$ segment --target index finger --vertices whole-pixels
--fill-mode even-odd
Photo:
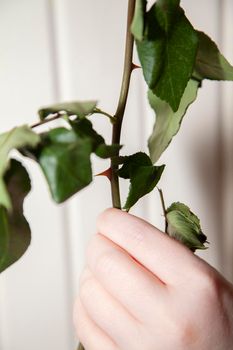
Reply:
[[[190,279],[191,272],[199,262],[198,260],[190,250],[183,245],[156,228],[147,222],[131,214],[122,211],[118,209],[106,209],[99,217],[97,224],[97,231],[127,251],[129,254],[166,284],[175,284],[187,281],[187,278]]]

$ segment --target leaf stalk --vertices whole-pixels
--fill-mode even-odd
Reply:
[[[162,189],[157,187],[160,197],[162,207],[165,220],[165,233],[169,233],[167,232],[168,230],[168,225],[166,216],[167,210],[166,212],[166,207],[163,193]]]
[[[105,116],[108,117],[113,124],[117,121],[116,120],[115,116],[113,116],[106,112],[98,108],[95,108],[94,111],[95,114],[100,114]]]

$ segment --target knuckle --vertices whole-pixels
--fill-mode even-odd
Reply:
[[[180,349],[181,348],[187,348],[193,344],[196,343],[198,337],[198,333],[194,326],[193,322],[190,322],[187,320],[183,321],[179,321],[176,325],[176,342]]]
[[[187,322],[187,320],[184,322],[182,322],[179,333],[179,340],[180,344],[186,348],[190,346],[195,343],[196,343],[199,332],[196,329],[193,323],[194,322]]]
[[[194,270],[193,268],[192,277],[192,285],[195,291],[196,300],[205,301],[208,303],[208,301],[213,302],[215,302],[221,298],[222,282],[221,276],[214,268],[204,261],[201,261],[201,264],[197,265]]]
[[[214,270],[210,269],[201,272],[199,276],[199,290],[202,298],[203,298],[207,301],[212,302],[219,299],[220,288],[221,284],[219,278],[217,274]]]
[[[196,326],[191,317],[188,317],[188,315],[184,315],[176,314],[176,315],[170,318],[169,316],[168,327],[170,335],[170,340],[173,345],[173,348],[180,349],[189,349],[192,344],[196,343],[199,333]]]

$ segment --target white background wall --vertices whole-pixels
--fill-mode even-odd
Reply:
[[[38,107],[59,101],[78,99],[98,99],[105,110],[114,113],[120,85],[123,60],[124,38],[127,0],[99,0],[0,0],[0,69],[1,133],[13,126],[36,121]],[[72,325],[72,305],[84,259],[84,249],[89,238],[95,231],[95,219],[99,212],[111,205],[109,185],[104,178],[97,178],[90,186],[64,205],[57,206],[50,199],[45,182],[36,164],[27,159],[25,163],[32,174],[33,190],[26,201],[25,212],[32,229],[32,244],[24,257],[0,276],[0,350],[72,350],[76,343]],[[205,82],[199,94],[198,101],[191,107],[180,132],[161,159],[168,166],[160,184],[163,189],[167,203],[178,200],[185,202],[200,216],[203,228],[211,244],[210,249],[202,253],[202,257],[211,263],[229,278],[233,280],[233,246],[232,223],[233,189],[233,125],[232,121],[233,101],[233,83],[218,84],[213,82]],[[203,30],[215,39],[227,57],[233,62],[233,2],[229,0],[183,0],[182,4],[191,20],[197,28]],[[146,100],[146,89],[139,69],[133,73],[123,132],[124,153],[130,153],[146,148],[146,140],[151,130],[154,118]],[[154,193],[135,207],[134,212],[163,229],[163,220],[157,192]],[[105,134],[106,139],[110,141],[110,130],[104,118],[96,116],[96,128]],[[94,171],[98,171],[107,167],[107,161],[95,160]]]

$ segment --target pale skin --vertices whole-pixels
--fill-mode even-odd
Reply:
[[[145,221],[134,216],[116,209],[109,209],[100,215],[97,224],[97,232],[90,241],[87,252],[86,266],[81,276],[80,283],[80,291],[74,307],[74,322],[78,337],[87,350],[228,350],[233,349],[233,285],[228,282],[213,268],[182,245]]]

